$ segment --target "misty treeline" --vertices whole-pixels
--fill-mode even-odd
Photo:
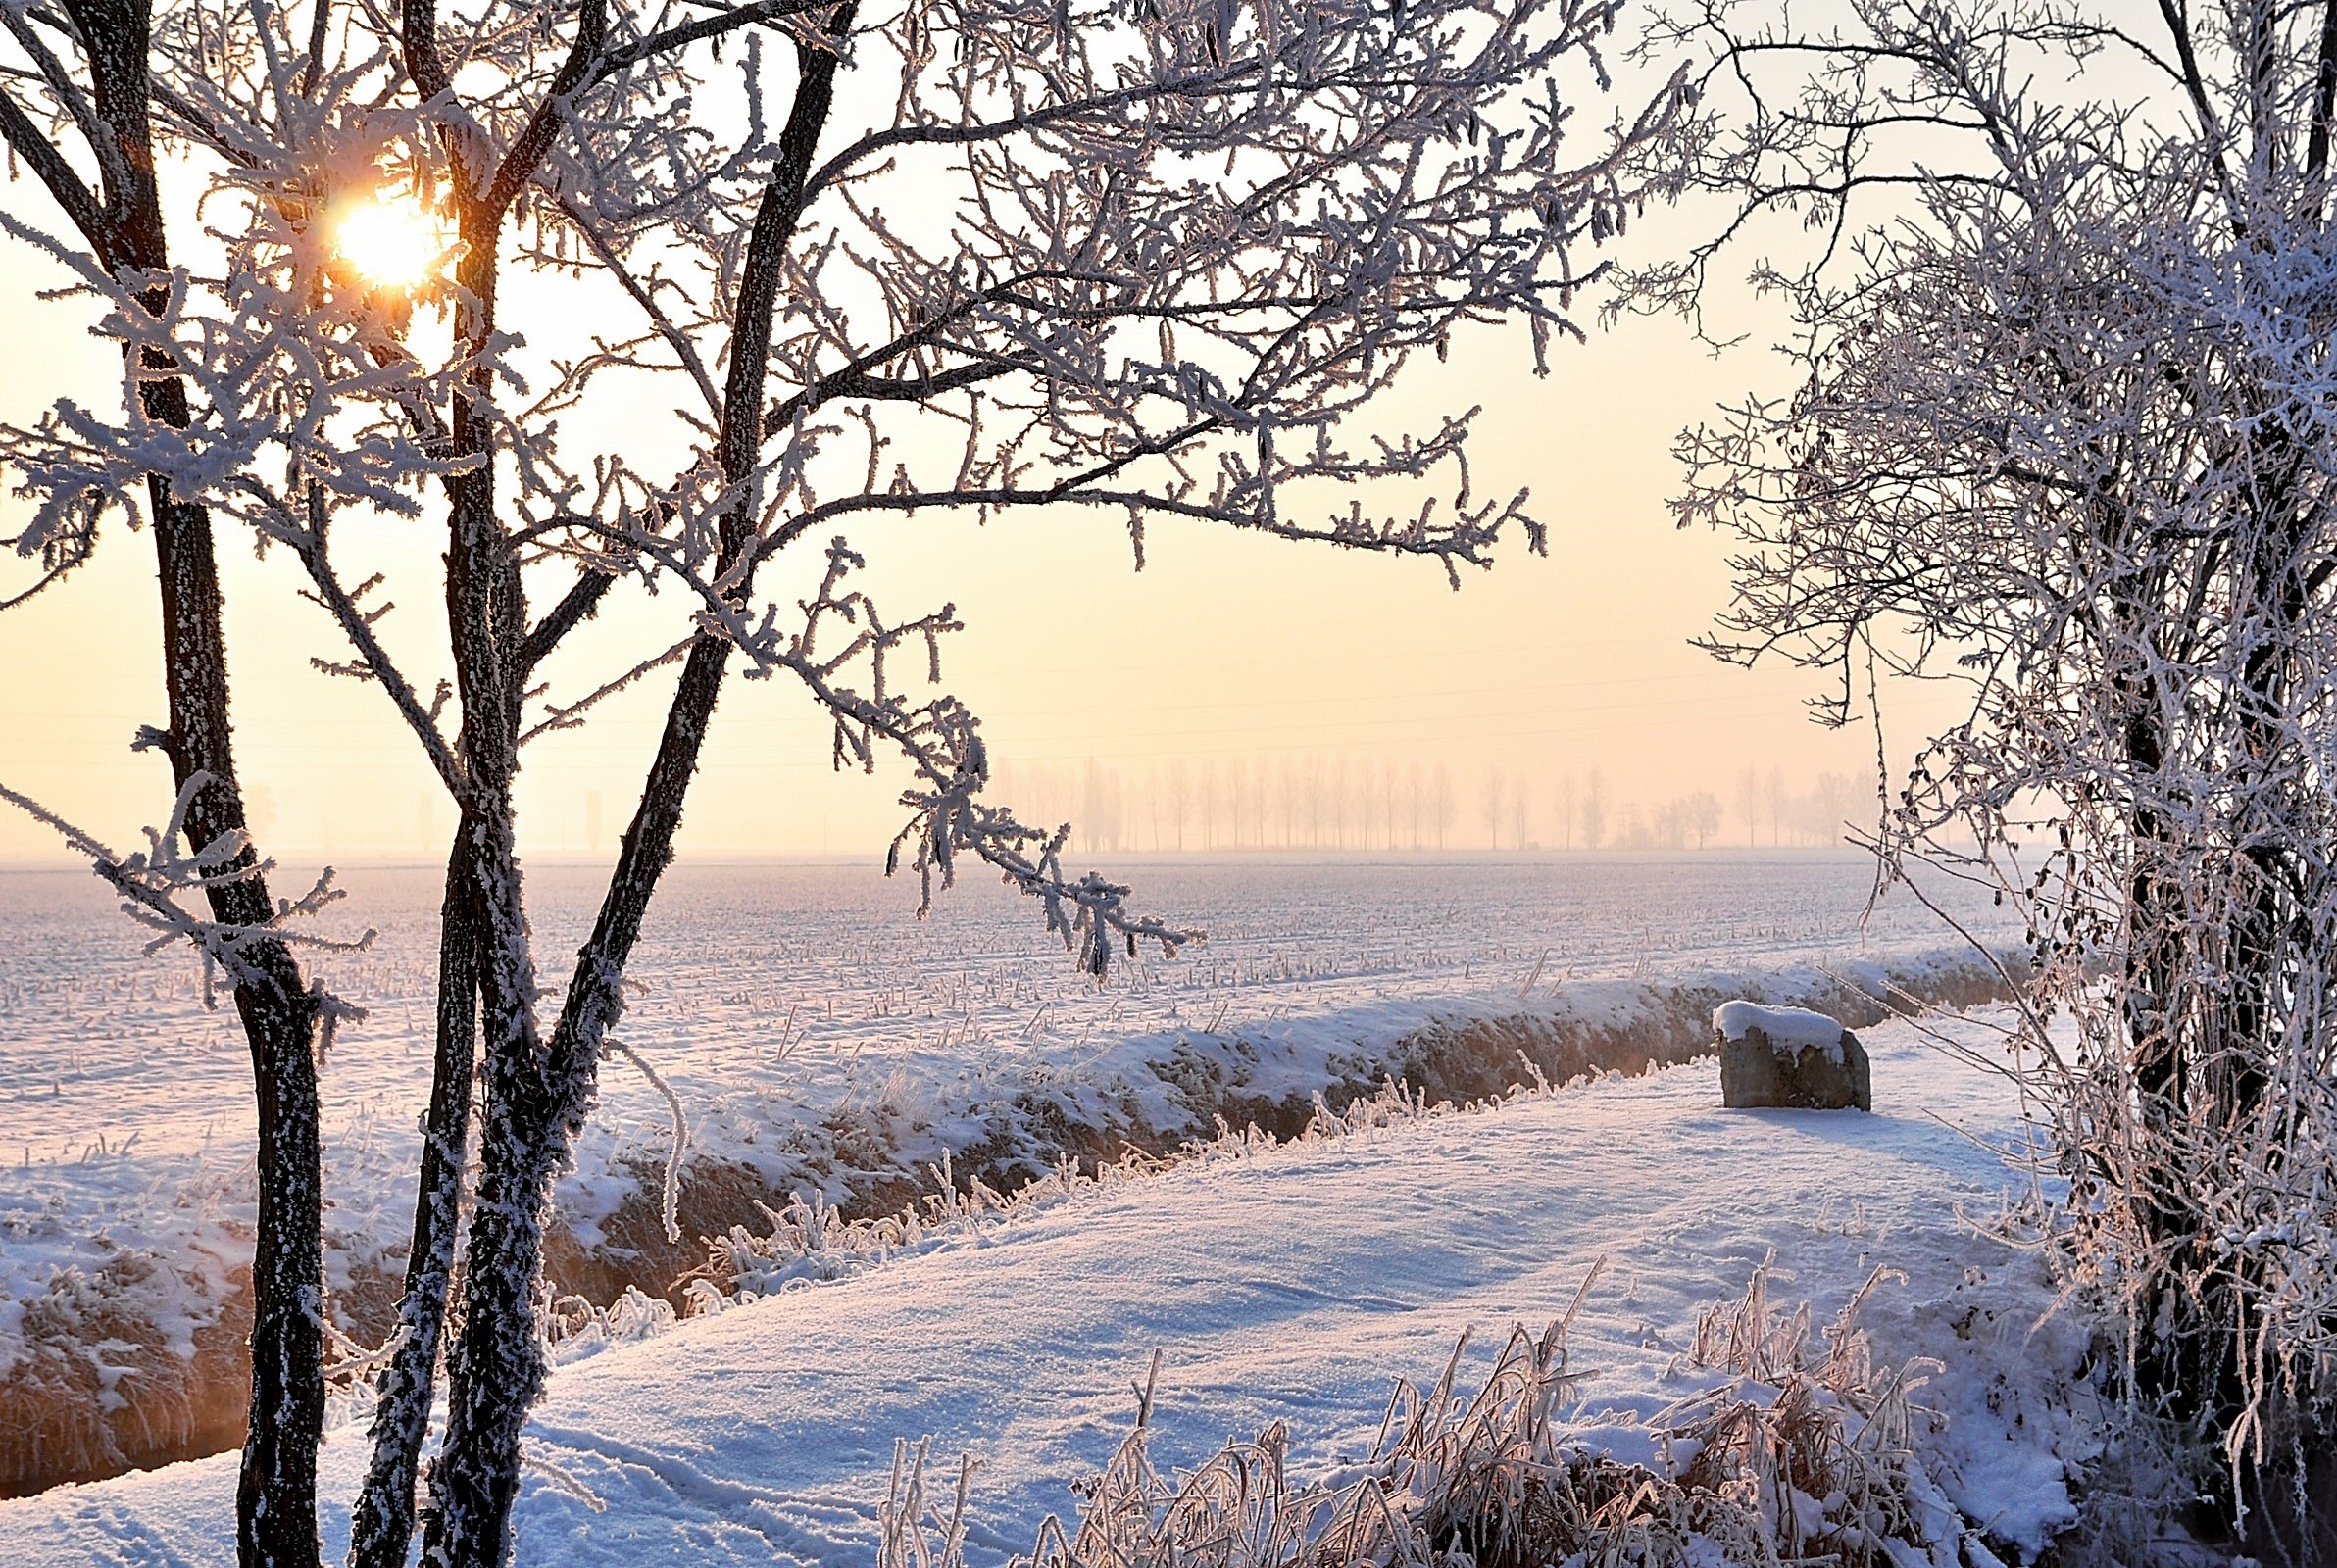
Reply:
[[[2025,920],[2032,951],[2015,1061],[2051,1131],[2069,1200],[2052,1230],[2074,1292],[2106,1304],[2126,1332],[2109,1366],[2137,1419],[2130,1440],[2168,1440],[2178,1465],[2141,1483],[2161,1517],[2128,1544],[2140,1562],[2210,1517],[2244,1555],[2270,1562],[2337,1562],[2337,0],[2160,0],[2153,6],[2044,0],[1872,0],[1813,13],[1713,0],[1669,6],[1647,49],[1702,55],[1695,207],[1716,215],[1713,240],[1634,279],[1634,302],[1703,316],[1713,262],[1760,235],[1755,280],[1790,316],[1783,395],[1747,397],[1686,434],[1680,517],[1735,535],[1736,597],[1712,642],[1727,658],[1785,656],[1827,673],[1830,717],[1847,723],[1893,669],[1957,691],[1964,716],[1923,746],[1879,823],[1875,847],[1894,870],[1929,862],[1981,884]],[[1769,247],[1777,218],[1815,236],[1797,259]]]
[[[613,0],[14,0],[1,8],[0,135],[21,174],[0,226],[65,282],[50,294],[120,352],[118,406],[62,398],[36,423],[0,427],[0,459],[22,503],[14,600],[56,589],[126,523],[157,551],[159,606],[104,605],[98,634],[137,644],[159,619],[167,714],[135,739],[173,769],[168,818],[125,854],[58,804],[8,796],[80,849],[161,945],[190,944],[237,1008],[251,1045],[259,1130],[252,1403],[237,1504],[240,1561],[302,1568],[320,1559],[316,1473],[325,1361],[318,1081],[332,1021],[361,1006],[301,962],[333,900],[329,873],[298,900],[275,896],[237,767],[218,545],[262,555],[247,614],[396,716],[460,818],[446,851],[430,1095],[399,1322],[385,1345],[335,1348],[373,1377],[371,1461],[351,1518],[353,1568],[498,1564],[510,1556],[523,1426],[547,1376],[538,1317],[547,1214],[632,994],[626,971],[674,846],[706,738],[743,678],[807,700],[831,725],[834,765],[886,776],[903,812],[886,863],[919,883],[920,909],[965,867],[1004,878],[1088,972],[1196,935],[1134,907],[1126,885],[1066,865],[1067,838],[997,802],[979,721],[940,684],[956,607],[879,605],[866,554],[1029,508],[1112,531],[1139,569],[1154,526],[1235,528],[1300,544],[1416,557],[1456,587],[1507,543],[1545,544],[1522,493],[1480,493],[1467,462],[1473,409],[1389,414],[1380,397],[1415,356],[1502,351],[1544,370],[1644,192],[1632,153],[1669,137],[1686,101],[1677,76],[1611,94],[1612,0],[736,0],[634,7]],[[589,936],[572,958],[538,952],[518,846],[524,748],[635,688],[666,706]],[[1025,611],[1059,632],[1066,662],[1112,633],[1040,567]],[[423,221],[436,256],[388,278],[340,227],[371,210],[374,233]]]
[[[1612,790],[1604,767],[1539,769],[1489,764],[1467,771],[1439,761],[1310,755],[1279,758],[1181,758],[1134,771],[1091,758],[1078,764],[1001,761],[995,769],[1001,794],[1022,803],[1034,820],[1068,822],[1075,846],[1088,852],[1182,853],[1256,850],[1321,852],[1420,852],[1462,848],[1528,851],[1704,849],[1725,841],[1755,846],[1833,847],[1871,822],[1877,808],[1873,784],[1839,772],[1821,772],[1804,789],[1793,788],[1782,768],[1746,766],[1735,778],[1730,817],[1717,795],[1704,788],[1643,802]]]

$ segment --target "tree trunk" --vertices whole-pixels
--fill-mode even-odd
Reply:
[[[534,1012],[536,978],[522,902],[513,827],[524,602],[515,558],[494,514],[493,464],[451,479],[447,595],[449,626],[464,715],[463,748],[468,793],[459,838],[480,947],[476,971],[482,1018],[483,1115],[479,1183],[470,1236],[462,1327],[449,1358],[447,1434],[431,1474],[431,1499],[423,1547],[425,1562],[491,1568],[508,1554],[510,1509],[520,1473],[519,1431],[541,1391],[545,1368],[532,1307],[544,1217],[556,1157],[546,1139],[540,1031]],[[457,320],[464,343],[483,348],[492,333],[501,214],[474,200],[462,213],[466,254],[458,271],[467,298]],[[457,400],[454,424],[457,451],[485,456],[494,446],[484,369]]]
[[[442,906],[434,1071],[395,1353],[380,1379],[373,1436],[373,1454],[352,1523],[349,1568],[405,1568],[416,1524],[414,1501],[420,1452],[427,1428],[457,1246],[477,1042],[476,998],[480,936],[466,849],[459,838],[450,856]]]
[[[531,1055],[492,1047],[484,1054],[485,1098],[478,1189],[471,1227],[465,1285],[465,1315],[448,1362],[448,1418],[445,1442],[430,1474],[431,1506],[425,1525],[423,1561],[452,1568],[494,1568],[509,1555],[510,1514],[521,1472],[521,1433],[527,1414],[541,1395],[546,1367],[533,1305],[544,1223],[557,1150],[539,1131],[544,1119],[542,1082]],[[492,958],[481,966],[482,976],[495,968]]]
[[[323,1422],[322,1187],[319,1083],[314,1046],[320,1006],[283,943],[269,939],[246,945],[243,960],[259,977],[237,982],[233,995],[251,1053],[258,1115],[259,1211],[255,1241],[251,1404],[238,1490],[238,1554],[244,1568],[306,1568],[320,1560],[315,1520],[315,1472]],[[159,478],[150,483],[162,602],[166,677],[171,716],[167,750],[180,787],[199,773],[210,777],[186,813],[186,837],[197,846],[246,827],[233,763],[221,601],[208,512],[174,501]],[[274,913],[266,880],[255,871],[248,879],[208,890],[214,919],[240,925],[264,926]],[[181,382],[148,382],[147,412],[175,425],[188,418]],[[253,866],[257,855],[248,846],[233,864]]]
[[[238,1554],[246,1568],[307,1568],[316,1563],[315,1466],[323,1420],[323,1315],[318,1079],[313,1048],[321,1007],[282,942],[264,937],[246,944],[233,995],[252,1056],[258,1116],[259,1213],[253,1269],[252,1399],[238,1491]],[[160,740],[180,790],[199,774],[209,779],[190,802],[184,829],[194,847],[247,828],[233,759],[222,605],[209,512],[176,499],[159,475],[148,486],[158,567],[169,724]],[[68,0],[69,12],[86,49],[96,115],[112,142],[103,151],[103,220],[89,239],[109,270],[162,270],[170,261],[154,165],[148,95],[151,14],[146,0]],[[145,416],[178,430],[190,423],[186,389],[167,357],[147,355],[138,393]],[[255,869],[246,879],[208,890],[215,920],[263,927],[275,913],[267,884]],[[160,316],[166,299],[159,285],[140,295],[148,311]],[[248,846],[232,864],[254,868],[258,856]]]
[[[320,1006],[280,941],[248,944],[243,959],[258,976],[235,985],[235,1002],[251,1051],[258,1113],[259,1214],[255,1239],[251,1405],[238,1491],[238,1555],[245,1568],[307,1568],[320,1560],[315,1519],[315,1473],[323,1421],[322,1192],[319,1085],[313,1045]],[[187,815],[187,836],[198,845],[245,826],[234,780],[220,607],[207,513],[169,501],[155,482],[155,528],[164,609],[166,667],[172,716],[170,755],[178,781],[209,775]],[[215,919],[259,926],[274,914],[266,882],[257,875],[209,891]],[[253,862],[249,848],[237,863]]]
[[[442,1568],[497,1568],[508,1557],[524,1422],[542,1391],[546,1368],[534,1308],[553,1182],[568,1161],[596,1091],[599,1053],[622,1006],[622,977],[672,844],[725,673],[730,643],[703,635],[691,649],[592,936],[581,951],[548,1050],[534,1049],[531,971],[521,980],[517,957],[497,951],[510,936],[523,943],[508,829],[510,754],[492,758],[483,777],[474,760],[472,784],[488,808],[472,839],[481,873],[481,925],[491,945],[480,971],[489,1023],[479,1191],[471,1231],[463,1325],[449,1363],[449,1415],[446,1442],[431,1474],[432,1505],[425,1529],[424,1561]],[[778,166],[759,207],[736,304],[721,446],[726,479],[747,486],[761,439],[770,334],[782,252],[792,237],[818,138],[828,118],[837,55],[799,47],[801,78],[780,142]],[[720,571],[736,566],[753,536],[748,501],[722,521]],[[450,571],[449,600],[457,617],[478,614],[478,586],[459,566]],[[483,643],[473,637],[471,659],[479,691],[491,676]],[[507,906],[496,906],[498,871],[513,877]],[[518,691],[517,660],[491,677]],[[830,21],[838,35],[851,25],[849,2]],[[498,984],[525,984],[525,993],[497,1002]],[[456,562],[465,551],[458,501]],[[464,685],[465,713],[472,712],[473,685]],[[497,735],[516,734],[516,708]],[[472,294],[491,301],[491,277]],[[525,639],[498,631],[515,651]]]

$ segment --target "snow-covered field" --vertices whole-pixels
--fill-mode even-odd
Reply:
[[[796,1289],[563,1367],[535,1422],[520,1519],[522,1563],[870,1564],[896,1438],[931,1438],[939,1460],[973,1457],[970,1560],[991,1564],[1027,1547],[1040,1518],[1075,1507],[1069,1484],[1100,1465],[1125,1428],[1151,1354],[1165,1351],[1153,1450],[1162,1464],[1197,1465],[1222,1442],[1287,1419],[1297,1476],[1320,1476],[1367,1447],[1393,1377],[1433,1380],[1460,1331],[1475,1328],[1477,1368],[1513,1323],[1545,1325],[1605,1258],[1571,1337],[1576,1366],[1591,1374],[1574,1419],[1591,1442],[1648,1458],[1641,1420],[1702,1385],[1681,1363],[1699,1306],[1737,1293],[1773,1250],[1783,1297],[1811,1299],[1823,1319],[1880,1264],[1897,1268],[1862,1314],[1883,1356],[1934,1355],[1945,1363],[1917,1396],[1948,1419],[1919,1443],[1925,1469],[2002,1554],[2033,1552],[2071,1512],[2064,1466],[2089,1454],[2085,1426],[2054,1391],[2083,1353],[2083,1324],[2052,1316],[2039,1261],[1975,1230],[2022,1181],[1986,1147],[2021,1138],[2020,1107],[2006,1082],[1937,1052],[1913,1024],[1870,1030],[1876,1113],[1724,1112],[1709,1061],[1246,1154],[1208,1158],[953,1233],[837,1282]],[[23,1565],[131,1561],[199,1565],[231,1561],[233,1460],[225,1456],[0,1504],[0,1556]],[[337,1555],[365,1446],[345,1428],[325,1453],[327,1549]],[[1984,1046],[1983,1027],[1950,1024]]]
[[[986,879],[970,878],[916,922],[914,887],[858,865],[678,866],[660,895],[632,973],[645,990],[626,1021],[626,1039],[697,1105],[748,1084],[818,1099],[827,1086],[1039,1054],[1072,1065],[1110,1040],[1178,1028],[1228,1033],[1377,1000],[1416,1000],[1539,981],[1755,966],[1948,942],[1935,919],[1901,894],[1861,932],[1868,870],[1863,858],[1712,853],[1688,858],[1579,857],[1540,862],[1139,864],[1127,873],[1149,906],[1211,935],[1173,963],[1149,955],[1107,990],[1088,985],[1039,928],[1036,909]],[[241,1147],[252,1126],[248,1059],[230,1009],[206,1012],[191,960],[138,956],[144,932],[117,913],[105,888],[83,871],[0,872],[0,1147],[20,1170],[92,1163],[125,1146],[150,1155]],[[350,894],[327,924],[339,934],[377,930],[372,952],[318,961],[331,988],[370,1015],[344,1028],[323,1079],[337,1146],[375,1137],[407,1147],[427,1077],[439,868],[356,868],[340,878]],[[589,926],[598,873],[555,865],[531,873],[530,910],[550,985]],[[664,1127],[666,1107],[649,1088],[613,1071],[604,1094],[603,1136]]]
[[[1672,981],[1701,970],[1791,981],[1773,1000],[1796,1000],[1861,956],[1954,946],[1930,913],[1902,894],[1865,915],[1864,861],[1713,854],[1667,859],[1583,857],[1535,863],[1150,865],[1135,874],[1150,904],[1212,933],[1174,963],[1147,956],[1100,990],[1076,974],[1023,904],[988,882],[966,884],[918,924],[910,889],[851,866],[681,867],[661,899],[633,972],[642,985],[622,1038],[674,1087],[690,1118],[682,1250],[666,1256],[644,1192],[656,1188],[671,1131],[667,1102],[622,1061],[605,1067],[603,1103],[562,1192],[557,1274],[604,1301],[628,1282],[658,1287],[701,1256],[694,1238],[753,1217],[748,1197],[806,1190],[860,1211],[898,1206],[944,1155],[984,1152],[993,1180],[1040,1170],[1068,1150],[1112,1155],[1125,1137],[1163,1147],[1210,1130],[1212,1110],[1306,1103],[1315,1091],[1376,1077],[1388,1051],[1427,1030],[1509,1013],[1627,1027],[1654,1004],[1628,980]],[[153,1396],[156,1360],[236,1337],[223,1310],[249,1248],[251,1111],[245,1048],[228,1009],[207,1012],[189,960],[138,958],[138,935],[84,874],[0,873],[0,1148],[17,1153],[0,1185],[0,1382],[75,1380],[107,1404]],[[337,929],[379,932],[372,952],[328,960],[327,981],[369,1016],[344,1028],[324,1067],[331,1266],[348,1327],[376,1334],[406,1233],[419,1112],[426,1096],[437,871],[356,870]],[[531,908],[548,967],[583,935],[597,887],[587,871],[554,866],[532,876]],[[17,1424],[0,1448],[29,1478],[106,1434]],[[100,1340],[154,1340],[148,1359],[84,1355]],[[631,1273],[602,1264],[656,1252]]]

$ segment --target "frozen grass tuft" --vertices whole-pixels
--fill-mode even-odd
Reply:
[[[1398,1382],[1367,1458],[1338,1482],[1294,1483],[1288,1472],[1289,1429],[1278,1421],[1178,1479],[1162,1474],[1151,1453],[1150,1386],[1141,1393],[1137,1422],[1101,1472],[1072,1487],[1081,1499],[1075,1530],[1050,1516],[1016,1568],[1781,1568],[1821,1562],[1840,1568],[1960,1568],[1964,1524],[1921,1470],[1913,1438],[1929,1417],[1911,1398],[1938,1363],[1880,1366],[1856,1317],[1879,1271],[1814,1347],[1808,1306],[1783,1314],[1771,1308],[1765,1263],[1741,1298],[1706,1311],[1683,1368],[1716,1377],[1646,1423],[1661,1468],[1625,1462],[1570,1434],[1562,1418],[1577,1397],[1566,1339],[1576,1306],[1538,1336],[1517,1327],[1475,1394],[1459,1392],[1467,1335],[1430,1389]],[[926,1500],[924,1448],[901,1447],[880,1520],[880,1568],[965,1568],[966,1482],[963,1470],[946,1513]]]
[[[1932,1562],[1930,1544],[1945,1541],[1944,1568],[1957,1564],[1961,1522],[1915,1460],[1917,1428],[1937,1418],[1914,1401],[1914,1394],[1943,1368],[1940,1362],[1920,1357],[1894,1367],[1879,1365],[1856,1316],[1888,1270],[1875,1270],[1824,1332],[1822,1350],[1812,1345],[1810,1307],[1805,1303],[1789,1314],[1771,1309],[1768,1263],[1763,1264],[1741,1298],[1701,1312],[1687,1366],[1727,1378],[1655,1417],[1683,1494],[1723,1498],[1752,1521],[1781,1558],[1839,1562],[1845,1568]]]

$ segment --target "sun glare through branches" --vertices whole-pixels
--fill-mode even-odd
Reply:
[[[374,195],[352,201],[335,214],[332,222],[333,249],[367,280],[378,286],[404,290],[418,287],[436,270],[447,249],[447,240],[433,217],[420,205]]]

